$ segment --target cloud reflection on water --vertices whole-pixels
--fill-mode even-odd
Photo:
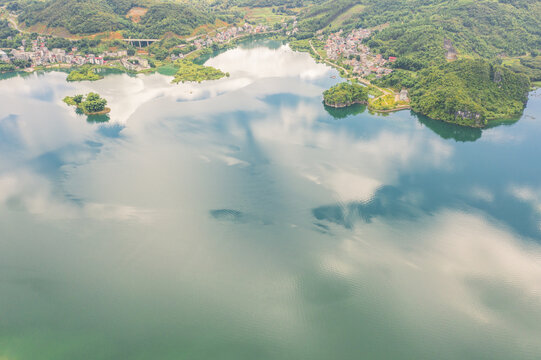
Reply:
[[[105,359],[124,354],[126,358],[175,358],[188,348],[192,358],[238,358],[247,353],[253,358],[356,358],[361,352],[368,358],[526,358],[541,353],[537,340],[540,336],[541,250],[509,221],[497,226],[493,209],[510,202],[492,181],[475,177],[457,181],[469,160],[462,146],[433,135],[404,113],[382,118],[363,114],[338,121],[330,119],[320,103],[323,86],[331,70],[315,63],[305,54],[260,48],[231,50],[208,62],[232,73],[232,78],[201,84],[170,85],[166,77],[114,75],[96,83],[65,84],[65,74],[52,73],[24,80],[10,79],[0,85],[0,139],[13,139],[0,145],[0,224],[8,229],[0,243],[0,259],[8,282],[0,282],[9,316],[8,326],[0,324],[0,333],[10,333],[16,325],[20,342],[7,341],[14,353],[30,354],[36,343],[45,357],[79,355],[79,346],[103,349]],[[65,94],[92,89],[111,99],[115,122],[126,124],[119,137],[101,135],[109,125],[89,125],[58,101]],[[509,177],[501,177],[508,194],[530,209],[539,206],[536,188],[509,185]],[[43,283],[55,279],[56,288],[47,302],[21,274],[36,268]],[[47,329],[49,335],[36,335],[36,329]],[[57,345],[67,332],[70,340]],[[55,344],[55,352],[42,345]]]

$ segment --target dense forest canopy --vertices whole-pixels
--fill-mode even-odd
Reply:
[[[142,17],[140,23],[131,31],[138,31],[147,37],[158,38],[166,32],[172,32],[178,35],[189,35],[197,26],[215,22],[216,18],[212,13],[186,4],[170,3],[164,3],[151,5],[146,15]]]
[[[67,29],[70,33],[77,34],[89,34],[104,31],[118,30],[129,27],[130,21],[116,13],[117,8],[111,5],[106,0],[49,0],[45,1],[32,1],[24,4],[18,20],[28,26],[39,24],[43,24],[49,27],[61,27]]]
[[[430,65],[433,59],[443,59],[445,54],[442,48],[444,39],[450,39],[459,52],[485,57],[492,57],[502,54],[513,56],[525,54],[535,49],[541,48],[541,1],[534,0],[395,0],[361,0],[366,6],[363,11],[344,22],[344,28],[362,27],[367,28],[385,24],[389,26],[377,33],[369,40],[369,45],[385,56],[410,56],[414,58],[420,57],[425,65]],[[338,15],[359,2],[354,0],[333,0],[312,7],[312,9],[303,13],[300,25],[302,34],[326,29]]]
[[[20,2],[20,10],[19,21],[28,26],[42,24],[52,28],[59,27],[67,29],[71,34],[91,34],[106,31],[124,30],[132,36],[158,38],[168,31],[180,35],[190,34],[196,27],[214,22],[216,17],[209,8],[202,5],[167,2],[150,2],[146,0],[56,0],[37,1],[36,0]],[[142,6],[148,8],[147,12],[141,19],[139,23],[134,23],[125,16],[133,6]]]
[[[367,88],[359,84],[353,83],[344,82],[336,85],[327,90],[323,93],[324,99],[325,104],[329,106],[338,107],[342,107],[349,106],[356,103],[361,103],[365,104],[368,100],[368,93]]]
[[[528,78],[523,75],[516,74],[501,66],[492,65],[485,61],[465,59],[425,69],[419,72],[414,86],[410,90],[412,109],[431,118],[471,126],[485,126],[490,120],[513,117],[521,112],[527,99],[527,95],[530,87]]]
[[[11,36],[14,36],[18,34],[18,32],[10,27],[8,21],[6,20],[0,19],[0,39],[5,39]]]

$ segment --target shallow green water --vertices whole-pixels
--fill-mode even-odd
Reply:
[[[371,115],[362,107],[337,112],[323,107],[321,92],[335,82],[335,71],[285,47],[252,44],[217,55],[206,63],[231,73],[231,78],[199,84],[170,85],[171,78],[157,74],[144,76],[111,75],[97,82],[66,83],[66,74],[55,72],[0,80],[0,359],[514,359],[539,359],[541,355],[541,115],[541,92],[534,92],[520,121],[484,130],[460,128],[403,112],[381,116]],[[109,123],[91,123],[60,101],[65,95],[96,91],[108,99],[112,110]]]

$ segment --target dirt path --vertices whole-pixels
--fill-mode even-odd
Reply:
[[[20,28],[19,27],[17,19],[17,15],[16,15],[9,13],[8,14],[7,18],[8,20],[8,21],[12,27],[14,29],[22,33],[26,33],[28,32]]]

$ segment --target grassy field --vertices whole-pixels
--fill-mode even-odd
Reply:
[[[341,14],[337,17],[330,23],[332,31],[336,31],[340,29],[346,21],[353,17],[355,15],[360,13],[365,9],[365,5],[364,5],[359,4],[355,5],[345,12]]]
[[[278,14],[272,13],[273,7],[259,7],[255,8],[242,8],[246,15],[246,20],[260,24],[268,25],[272,25],[276,23],[280,23],[289,17],[289,16]]]
[[[221,20],[217,19],[214,24],[207,24],[199,26],[193,30],[193,32],[189,35],[184,37],[186,38],[190,38],[196,36],[205,34],[210,35],[214,34],[218,29],[222,29],[227,27],[231,25]]]

